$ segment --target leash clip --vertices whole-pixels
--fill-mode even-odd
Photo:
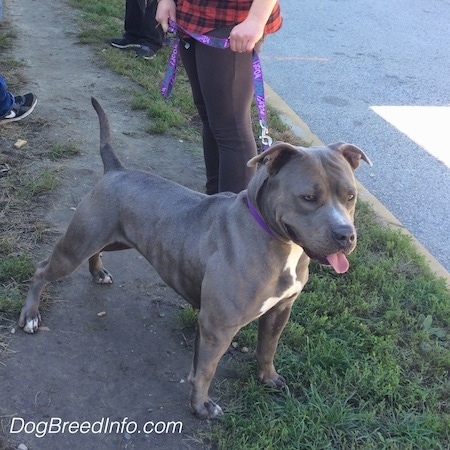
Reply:
[[[264,124],[262,120],[259,121],[261,128],[261,134],[259,137],[265,150],[266,148],[271,146],[273,141],[271,137],[268,133],[269,131],[267,125]]]

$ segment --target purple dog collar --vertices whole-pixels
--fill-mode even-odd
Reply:
[[[260,215],[251,202],[248,197],[246,197],[247,201],[248,208],[251,214],[261,228],[270,236],[274,238],[278,238],[277,237],[273,232],[267,225],[264,220]]]

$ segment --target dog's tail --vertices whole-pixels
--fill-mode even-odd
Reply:
[[[94,97],[91,97],[91,101],[94,108],[97,113],[99,119],[100,127],[100,152],[104,167],[104,173],[105,173],[111,170],[118,170],[124,168],[120,161],[115,154],[112,148],[111,143],[110,128],[107,116],[100,104]]]

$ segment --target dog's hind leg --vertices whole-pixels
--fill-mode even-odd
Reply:
[[[38,329],[40,322],[39,305],[41,292],[48,283],[62,278],[70,274],[76,269],[85,261],[94,255],[98,254],[103,248],[107,247],[110,238],[106,237],[110,234],[103,223],[95,223],[95,219],[88,220],[76,213],[64,236],[58,241],[50,257],[39,263],[32,279],[25,303],[22,309],[19,320],[19,326],[29,333],[34,333]]]

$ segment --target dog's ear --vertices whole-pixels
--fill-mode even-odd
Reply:
[[[300,153],[299,149],[288,143],[282,142],[277,142],[263,152],[249,160],[247,163],[247,167],[253,167],[259,164],[263,164],[265,167],[268,173],[272,175],[278,172],[282,166],[286,164],[293,156],[298,156]]]
[[[356,145],[340,142],[328,145],[328,147],[341,153],[351,166],[353,170],[356,170],[359,166],[361,159],[365,161],[369,166],[372,166],[372,163],[365,153],[359,148]]]

